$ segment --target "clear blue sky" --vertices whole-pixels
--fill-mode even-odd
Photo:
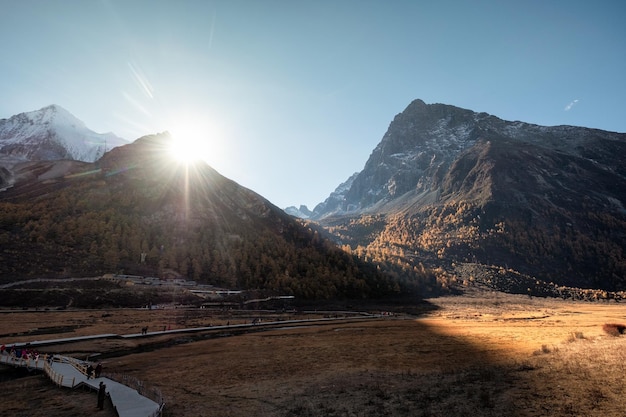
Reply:
[[[97,132],[113,132],[128,139],[172,129],[172,124],[203,122],[212,151],[209,163],[224,175],[261,194],[280,207],[307,204],[310,208],[325,199],[334,188],[362,167],[395,116],[415,98],[487,112],[504,119],[548,125],[567,124],[626,132],[626,2],[621,0],[506,1],[296,0],[151,1],[129,0],[0,0],[2,49],[0,61],[0,119],[55,103],[64,107]]]

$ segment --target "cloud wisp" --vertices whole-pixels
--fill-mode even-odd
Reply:
[[[572,101],[565,106],[564,111],[568,111],[572,109],[579,101],[579,99],[576,99]]]

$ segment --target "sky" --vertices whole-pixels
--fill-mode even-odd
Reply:
[[[98,133],[112,132],[131,141],[154,132],[198,131],[209,150],[207,162],[221,174],[258,193],[280,207],[305,204],[312,209],[353,173],[360,171],[394,118],[415,99],[448,104],[509,119],[544,125],[576,125],[626,133],[626,1],[530,0],[457,0],[306,0],[170,0],[0,0],[1,19],[0,32],[0,119],[58,103]]]

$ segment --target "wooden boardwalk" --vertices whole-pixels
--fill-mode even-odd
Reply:
[[[14,357],[4,352],[0,356],[0,364],[43,370],[57,386],[72,388],[86,386],[97,391],[101,381],[106,385],[106,392],[120,417],[155,417],[161,414],[162,406],[154,401],[141,395],[137,390],[125,385],[104,377],[94,378],[87,378],[85,371],[85,366],[82,362],[70,357],[57,355],[50,357],[42,355],[37,359],[23,359]]]
[[[57,385],[72,388],[80,386],[87,386],[97,391],[100,380],[105,383],[107,392],[117,412],[120,417],[155,417],[160,416],[163,405],[144,397],[135,389],[107,378],[93,378],[87,379],[84,362],[70,357],[55,355],[49,360],[42,355],[37,362],[33,359],[26,360],[13,358],[5,352],[0,355],[0,364],[5,364],[43,370]],[[228,325],[188,328],[142,333],[137,333],[121,335],[117,334],[103,334],[17,343],[11,343],[12,348],[19,348],[43,346],[89,340],[120,338],[125,339],[142,338],[166,334],[210,332],[219,332],[225,330],[232,332],[245,332],[253,329],[257,331],[264,329],[271,330],[278,327],[289,328],[285,326],[308,325],[316,325],[338,321],[349,322],[382,318],[381,315],[355,312],[353,317],[336,317],[262,322]]]

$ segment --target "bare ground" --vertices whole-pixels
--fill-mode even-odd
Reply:
[[[626,338],[607,335],[602,329],[604,323],[626,323],[626,304],[572,302],[488,293],[429,300],[440,308],[421,318],[406,316],[355,322],[341,322],[204,339],[177,335],[174,340],[163,335],[129,341],[115,340],[86,342],[55,346],[49,349],[79,356],[96,352],[105,354],[105,371],[134,376],[160,389],[166,401],[164,417],[203,416],[417,416],[623,416],[626,403],[624,380]],[[0,315],[0,342],[39,340],[80,334],[135,333],[146,324],[152,331],[166,327],[191,327],[210,324],[243,323],[253,316],[222,315],[206,312],[114,310],[108,311],[40,312],[14,312]],[[80,409],[65,409],[74,397],[87,396],[76,403],[94,405],[96,394],[59,389],[41,377],[30,378],[0,383],[0,415],[56,416],[91,415]],[[35,328],[60,329],[71,324],[75,331],[55,334],[32,334]],[[106,357],[109,351],[117,351],[116,356]]]

